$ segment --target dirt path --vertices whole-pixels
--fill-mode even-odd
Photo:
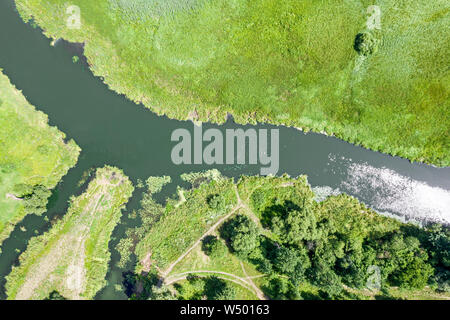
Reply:
[[[8,193],[6,194],[6,198],[7,198],[18,201],[23,201],[23,199],[21,198],[19,198],[14,195],[10,193]]]
[[[19,300],[32,299],[36,291],[47,282],[58,282],[62,281],[61,285],[67,289],[63,290],[69,299],[82,299],[81,295],[84,291],[86,287],[85,250],[85,243],[89,236],[90,229],[95,220],[95,216],[98,211],[102,209],[102,199],[107,203],[111,200],[108,192],[111,187],[116,187],[122,182],[121,178],[117,183],[112,184],[106,177],[98,181],[98,188],[80,213],[74,218],[76,227],[60,237],[52,247],[48,253],[42,257],[33,265],[32,269],[17,293],[16,298]],[[55,270],[67,262],[67,267],[63,276],[58,276],[54,274]]]
[[[233,282],[237,283],[251,291],[255,291],[254,293],[258,296],[257,292],[254,289],[251,285],[246,279],[230,273],[221,271],[207,270],[193,270],[191,271],[184,272],[177,274],[173,275],[166,279],[168,280],[164,283],[167,285],[173,283],[175,279],[179,279],[176,281],[179,281],[186,278],[188,275],[193,274],[200,274],[204,273],[213,274],[219,274],[223,276],[227,276],[233,278],[233,279],[226,278],[224,277],[219,277],[222,279],[232,281],[234,278]]]
[[[248,275],[242,262],[241,260],[240,263],[243,272],[246,278],[248,283],[251,285],[255,292],[257,296],[260,300],[266,300],[268,299],[260,289],[256,286],[252,280]]]
[[[225,221],[241,208],[245,208],[252,213],[252,218],[257,219],[248,207],[242,201],[236,186],[235,187],[235,191],[237,202],[236,206],[226,215],[220,219],[210,228],[190,247],[171,264],[165,271],[161,273],[161,278],[158,284],[159,288],[163,283],[167,285],[186,279],[189,274],[210,273],[228,277],[217,277],[225,280],[233,282],[251,291],[261,300],[267,300],[267,298],[261,290],[256,286],[252,280],[252,278],[256,278],[261,276],[249,277],[242,263],[240,261],[245,278],[224,271],[206,270],[194,270],[168,276],[175,266],[181,261],[194,249],[199,245],[204,238],[212,233]],[[151,255],[150,252],[142,262],[144,266],[144,271],[148,271],[150,268],[149,260]]]
[[[166,277],[178,263],[188,255],[195,247],[199,245],[204,238],[212,233],[220,225],[238,210],[243,207],[240,205],[238,205],[229,213],[218,221],[207,231],[187,250],[164,271],[162,275],[164,277]]]
[[[237,203],[235,207],[226,215],[220,219],[198,239],[195,243],[174,261],[161,275],[162,276],[158,284],[160,287],[164,282],[166,277],[180,261],[186,257],[194,248],[200,244],[203,239],[217,229],[218,226],[220,225],[231,216],[238,210],[243,207],[243,204],[238,193],[236,186],[235,187],[235,191],[237,199]],[[143,270],[147,272],[150,270]]]
[[[239,276],[234,274],[222,271],[208,270],[190,270],[192,271],[188,271],[179,273],[173,275],[166,279],[170,279],[173,277],[183,276],[185,275],[203,273],[210,273],[219,274],[227,276],[229,276],[244,283],[245,284],[250,286],[250,285],[245,278]]]
[[[236,280],[224,277],[218,276],[216,277],[220,279],[221,279],[235,283],[244,288],[256,294],[257,293],[253,292],[252,288],[248,287],[244,285],[240,282]],[[189,275],[185,275],[171,280],[165,284],[169,285],[178,282],[182,280],[186,280],[188,276]],[[200,275],[199,277],[204,277]]]

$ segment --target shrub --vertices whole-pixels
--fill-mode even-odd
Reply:
[[[224,243],[220,241],[217,237],[213,236],[208,236],[203,239],[202,244],[202,249],[205,254],[213,258],[220,258],[226,255],[227,249]]]
[[[375,37],[373,33],[365,32],[356,35],[354,43],[354,48],[358,53],[362,55],[367,56],[376,52],[378,48],[378,44],[379,42],[377,38]]]
[[[239,214],[234,218],[230,221],[224,225],[221,231],[221,235],[228,241],[231,247],[236,254],[242,257],[247,257],[250,252],[259,246],[259,231],[257,225],[251,220],[246,216]]]

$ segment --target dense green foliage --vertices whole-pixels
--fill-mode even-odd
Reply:
[[[243,257],[247,257],[249,253],[259,246],[259,231],[255,223],[246,216],[242,215],[237,215],[229,221],[224,224],[221,230],[221,236],[226,239],[227,239],[233,251],[239,256]]]
[[[384,287],[396,286],[412,289],[421,289],[437,280],[442,288],[448,280],[448,274],[441,271],[449,268],[445,264],[449,253],[448,232],[438,227],[434,227],[430,230],[400,223],[392,219],[381,216],[366,208],[355,199],[345,195],[332,196],[320,203],[313,201],[312,193],[304,189],[307,181],[300,179],[286,186],[285,178],[266,178],[246,177],[241,179],[239,189],[247,193],[252,208],[256,215],[262,218],[263,226],[271,231],[261,236],[261,246],[249,255],[249,259],[258,265],[261,271],[271,274],[271,279],[266,285],[269,295],[276,298],[291,298],[298,295],[297,289],[299,284],[306,281],[320,288],[323,298],[343,298],[344,286],[359,289],[365,288],[374,278],[379,290]],[[289,280],[279,279],[279,275],[287,275]],[[434,277],[436,273],[441,273],[441,278]],[[264,178],[264,184],[259,180]]]
[[[67,300],[66,298],[61,295],[58,291],[54,290],[55,291],[52,291],[46,299],[43,300]]]
[[[367,56],[374,53],[378,50],[379,42],[379,41],[376,37],[376,35],[372,32],[364,32],[356,35],[354,46],[355,50],[362,55]]]
[[[182,175],[196,187],[183,193],[187,196],[183,202],[169,198],[165,207],[155,203],[148,191],[144,197],[141,217],[152,216],[142,227],[131,230],[137,244],[139,261],[139,272],[144,265],[146,270],[153,270],[150,277],[144,274],[134,277],[134,288],[143,286],[147,293],[134,296],[140,298],[157,297],[151,292],[160,290],[155,284],[170,283],[178,299],[228,299],[236,295],[238,290],[243,290],[262,297],[256,286],[271,299],[366,299],[375,297],[392,298],[407,296],[425,298],[449,290],[450,233],[448,229],[438,225],[422,228],[379,215],[348,195],[330,196],[321,202],[316,202],[314,194],[304,176],[293,179],[287,176],[277,177],[241,177],[237,184],[218,175],[208,172]],[[237,188],[240,199],[238,210],[233,209],[233,205],[226,205],[220,216],[229,212],[230,216],[203,238],[199,239],[212,225],[202,222],[210,211],[223,207],[221,197],[236,204],[232,195]],[[190,247],[197,239],[202,240],[197,250]],[[256,285],[248,282],[248,273],[254,276]],[[194,216],[199,213],[204,214],[203,219]],[[178,266],[168,268],[176,260]]]
[[[148,193],[155,194],[155,193],[159,193],[165,185],[171,182],[171,178],[167,176],[162,176],[164,177],[150,177],[146,180],[146,184],[148,189]]]
[[[0,244],[10,233],[16,224],[23,219],[25,215],[32,213],[41,214],[46,211],[47,200],[51,193],[51,190],[77,161],[80,150],[73,140],[65,143],[65,135],[54,127],[49,127],[47,116],[30,105],[23,96],[9,81],[7,77],[0,72]]]
[[[156,112],[180,119],[193,118],[203,121],[224,122],[228,111],[240,123],[268,122],[288,125],[335,135],[343,139],[376,150],[438,165],[450,165],[449,72],[449,52],[448,37],[449,5],[447,0],[386,0],[376,2],[380,9],[379,25],[372,30],[366,24],[377,14],[367,8],[375,3],[364,0],[343,1],[287,0],[248,1],[244,0],[172,0],[168,1],[140,0],[72,0],[70,4],[80,6],[82,27],[78,29],[67,29],[66,0],[16,0],[19,11],[25,20],[32,18],[51,37],[86,43],[85,52],[94,73],[103,77],[111,89],[127,95],[132,101],[141,102]]]
[[[27,212],[32,212],[36,214],[43,214],[46,210],[47,201],[51,194],[51,191],[46,188],[45,186],[39,185],[32,186],[28,185],[20,184],[22,185],[16,185],[14,189],[16,195],[23,199],[23,203],[24,207]],[[20,191],[16,191],[19,189]]]
[[[223,258],[226,254],[227,253],[227,249],[224,243],[216,237],[214,236],[206,236],[202,241],[202,249],[204,253],[210,257],[215,259],[219,259]]]
[[[50,296],[52,292],[56,291],[68,299],[92,299],[99,290],[106,285],[105,277],[107,272],[110,255],[108,244],[113,230],[120,220],[121,211],[133,192],[133,187],[129,179],[118,169],[107,166],[96,171],[96,175],[82,195],[72,198],[68,211],[61,220],[57,221],[48,232],[33,238],[29,241],[26,251],[19,256],[20,265],[14,267],[8,276],[5,288],[9,299],[42,299]]]

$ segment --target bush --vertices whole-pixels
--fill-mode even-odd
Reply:
[[[202,244],[202,249],[205,254],[213,258],[220,258],[224,257],[227,251],[227,249],[224,243],[220,241],[217,237],[213,236],[208,236],[203,239]]]
[[[356,35],[354,43],[354,48],[358,53],[362,55],[367,56],[376,52],[378,48],[378,44],[379,42],[377,38],[371,33],[367,32],[363,32]]]
[[[221,234],[224,239],[228,241],[231,247],[236,254],[242,257],[247,257],[249,253],[260,245],[259,235],[259,231],[257,225],[251,220],[246,216],[239,214],[234,218],[224,225],[221,230]]]
[[[61,295],[58,291],[54,290],[54,292],[53,290],[45,300],[67,300],[66,298]]]
[[[206,202],[207,201],[208,206],[212,209],[216,211],[221,211],[225,209],[226,207],[226,199],[222,196],[218,194],[208,195]]]
[[[46,188],[45,186],[41,185],[37,185],[32,188],[32,193],[24,196],[24,206],[27,212],[29,212],[37,214],[41,214],[45,212],[48,199],[51,195],[51,191]],[[28,188],[24,188],[20,191],[24,192]]]
[[[214,276],[210,276],[212,277],[205,278],[205,294],[209,300],[231,300],[235,298],[236,292],[234,288],[227,282]]]

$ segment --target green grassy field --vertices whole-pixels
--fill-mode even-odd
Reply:
[[[173,0],[161,2],[153,0],[74,0],[70,2],[81,9],[81,29],[66,28],[66,0],[15,0],[25,21],[33,17],[49,37],[86,43],[85,52],[94,74],[102,76],[111,89],[124,94],[134,101],[143,103],[155,112],[179,119],[195,118],[201,121],[224,122],[226,113],[230,112],[238,123],[267,122],[332,134],[350,142],[387,153],[441,166],[450,166],[449,63],[449,5],[447,1],[405,0],[352,1],[274,0],[251,1],[237,0]],[[358,52],[353,48],[358,33],[369,33],[377,48]],[[380,23],[373,28],[367,24],[375,15],[367,9],[374,4],[380,8]]]
[[[19,90],[12,85],[7,77],[0,72],[0,200],[0,244],[10,233],[14,228],[15,224],[22,220],[27,213],[35,213],[26,209],[23,200],[16,197],[15,187],[20,184],[26,184],[31,186],[42,185],[48,189],[54,188],[68,170],[76,164],[80,150],[73,140],[64,143],[65,135],[56,128],[48,126],[48,117],[43,113],[35,110],[26,100]]]
[[[183,192],[185,200],[175,199],[170,199],[167,203],[160,218],[152,226],[150,231],[145,233],[142,239],[136,246],[136,253],[139,261],[144,261],[149,253],[151,253],[151,260],[161,269],[165,268],[187,250],[207,229],[211,227],[222,217],[232,210],[236,204],[237,199],[234,191],[232,179],[226,179],[222,177],[203,184],[197,188]],[[207,204],[207,197],[212,194],[220,194],[223,198],[223,204],[219,210],[213,209]]]
[[[30,240],[26,251],[19,257],[20,265],[14,268],[7,277],[6,290],[9,299],[42,299],[48,297],[50,292],[55,290],[68,299],[92,299],[99,290],[107,284],[105,279],[110,258],[108,244],[113,230],[120,220],[122,210],[133,192],[133,185],[121,170],[107,166],[96,171],[96,176],[82,195],[72,199],[67,213],[46,233]]]

